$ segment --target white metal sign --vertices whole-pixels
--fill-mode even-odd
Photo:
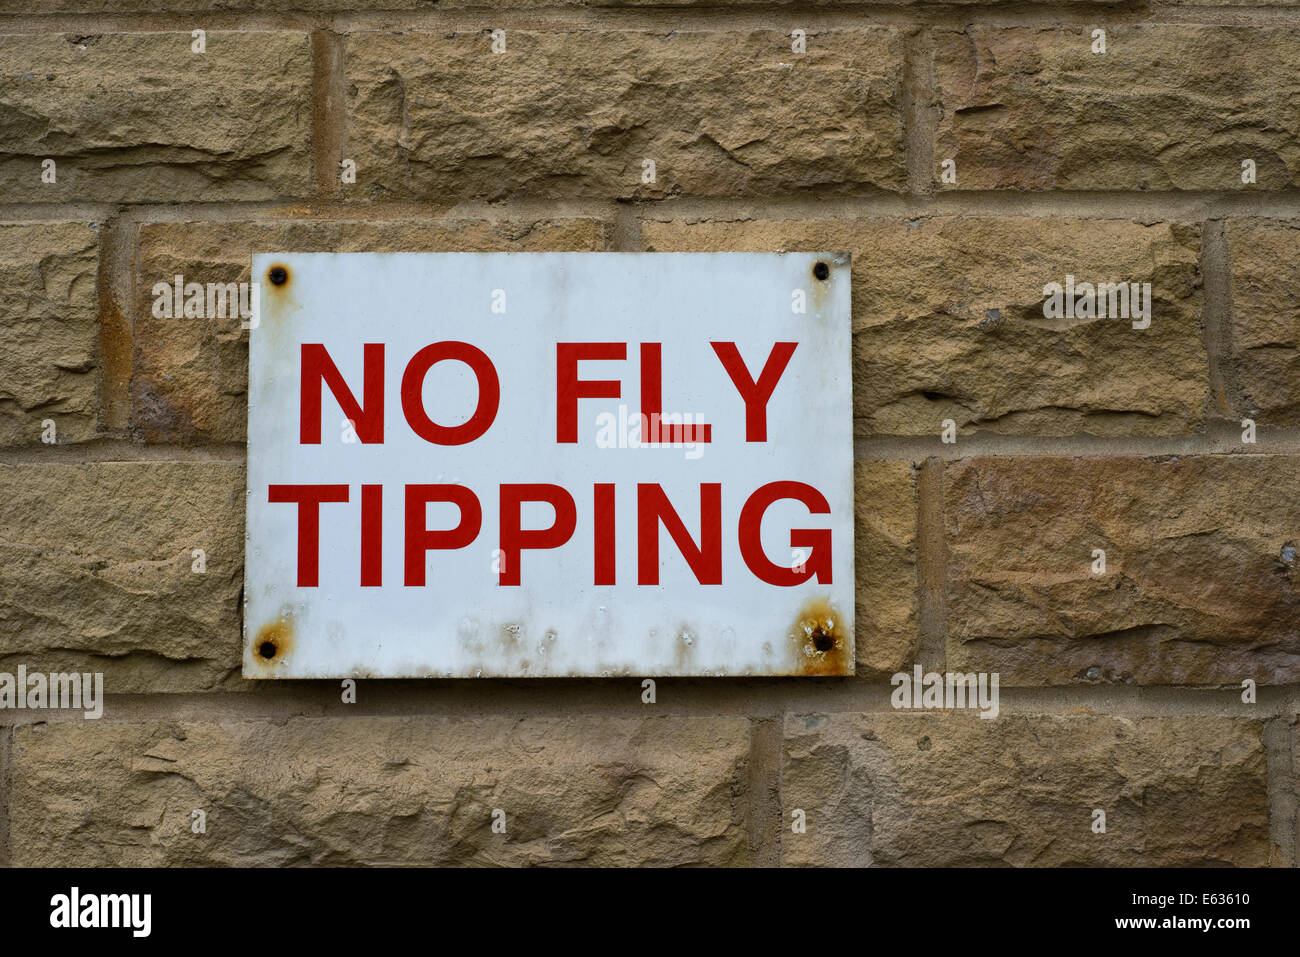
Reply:
[[[846,254],[652,254],[590,253],[398,254],[260,254],[252,260],[261,306],[250,339],[244,675],[253,678],[489,676],[838,675],[854,673],[854,577],[849,258]]]

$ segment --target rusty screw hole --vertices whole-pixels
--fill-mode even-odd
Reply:
[[[835,644],[835,640],[833,636],[822,631],[818,630],[813,634],[812,638],[814,646],[819,652],[827,652],[834,648]]]
[[[817,280],[826,280],[829,276],[830,272],[828,264],[823,261],[818,261],[813,268],[813,274]]]
[[[277,266],[272,268],[268,273],[268,277],[271,283],[278,286],[284,284],[288,279],[288,273],[285,268]]]
[[[260,644],[258,651],[261,657],[268,660],[275,657],[277,650],[275,644],[269,641],[265,641]]]

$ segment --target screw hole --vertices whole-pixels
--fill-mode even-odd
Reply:
[[[288,279],[288,272],[284,267],[276,266],[269,271],[268,276],[271,283],[278,286],[284,284]]]
[[[834,648],[835,644],[835,640],[833,636],[819,630],[813,635],[813,643],[815,648],[820,652],[827,652]]]
[[[273,642],[265,641],[259,645],[259,654],[265,659],[270,659],[275,657],[277,649]]]
[[[813,274],[816,279],[824,281],[829,277],[830,272],[828,264],[823,261],[818,261],[813,268]]]

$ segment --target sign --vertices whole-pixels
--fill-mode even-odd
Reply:
[[[658,254],[590,253],[386,254],[259,254],[252,260],[261,303],[250,336],[244,675],[251,678],[498,676],[839,675],[854,673],[854,561],[849,259],[846,254]]]

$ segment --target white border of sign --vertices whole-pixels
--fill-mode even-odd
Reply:
[[[244,675],[249,678],[841,675],[854,673],[854,516],[849,257],[844,253],[284,253],[253,256],[261,303],[250,337]],[[402,378],[419,349],[441,341],[467,342],[490,358],[501,388],[499,406],[487,432],[467,444],[446,447],[421,439],[405,414]],[[427,551],[423,586],[407,584],[405,488],[414,484],[468,487],[481,504],[480,530],[465,547]],[[303,344],[322,345],[358,403],[363,395],[365,344],[383,344],[383,442],[360,441],[329,384],[321,387],[320,443],[302,443]],[[517,552],[519,585],[502,584],[499,543],[509,522],[502,485],[551,484],[572,494],[575,529],[560,547]],[[695,543],[701,540],[701,513],[714,507],[705,486],[720,487],[722,584],[704,584],[660,521],[657,572],[640,566],[639,486],[658,484]],[[638,448],[628,440],[650,372],[643,343],[658,343],[661,405],[709,424],[712,441]],[[576,397],[578,441],[559,442],[559,343],[626,343],[625,359],[587,358],[576,365],[579,380],[618,381],[618,397]],[[773,501],[754,525],[764,556],[803,575],[795,585],[762,582],[740,544],[740,514],[757,490],[779,482],[811,486],[826,500],[826,514],[788,496]],[[451,360],[434,364],[415,387],[430,420],[451,428],[469,419],[481,397],[471,366]],[[346,485],[349,499],[320,504],[317,585],[299,585],[299,505],[270,499],[270,486]],[[778,342],[797,342],[765,407],[766,442],[752,441],[745,403],[714,344],[731,342],[755,384]],[[363,585],[359,571],[362,536],[380,527],[382,584]],[[602,513],[613,525],[614,585],[594,582]],[[421,517],[429,530],[450,530],[464,517],[450,501],[431,501]],[[518,521],[528,529],[546,528],[563,509],[525,500]],[[830,532],[829,552],[792,547],[792,529]],[[362,528],[362,486],[382,486],[372,525]],[[614,506],[600,513],[596,485],[613,485]]]

